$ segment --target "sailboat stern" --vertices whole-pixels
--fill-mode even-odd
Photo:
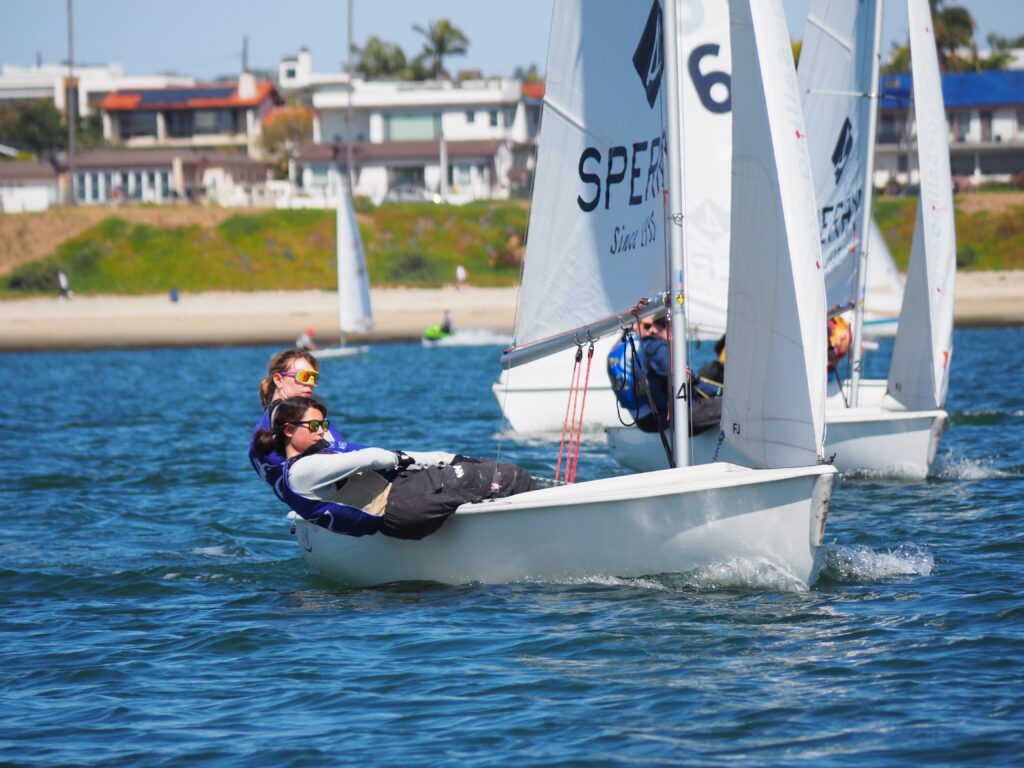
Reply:
[[[836,472],[819,475],[815,481],[813,491],[811,495],[810,522],[810,545],[816,549],[822,546],[828,517],[830,500]]]

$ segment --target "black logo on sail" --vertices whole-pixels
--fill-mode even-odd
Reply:
[[[847,117],[844,122],[834,149],[831,158],[834,168],[835,180],[838,184],[845,168],[854,144],[852,125],[848,117]]]
[[[664,68],[662,49],[662,13],[659,0],[655,0],[653,4],[641,38],[635,51],[632,60],[645,90],[649,106],[653,108],[659,92]]]

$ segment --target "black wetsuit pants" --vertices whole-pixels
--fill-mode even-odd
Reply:
[[[513,464],[471,460],[456,460],[450,465],[403,471],[393,481],[379,532],[385,535],[405,539],[420,539],[436,531],[460,505],[493,497],[504,497],[534,489],[533,480],[523,469]]]

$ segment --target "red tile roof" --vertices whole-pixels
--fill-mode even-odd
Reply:
[[[257,107],[270,97],[276,104],[283,101],[271,82],[258,80],[255,84],[255,96],[242,99],[238,94],[238,83],[199,85],[191,87],[176,87],[164,89],[132,89],[115,91],[107,95],[99,106],[101,110],[113,112],[143,110],[157,111],[195,109]]]

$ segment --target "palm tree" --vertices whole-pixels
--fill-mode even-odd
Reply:
[[[429,22],[427,29],[419,25],[413,25],[413,30],[423,35],[426,39],[423,50],[416,58],[421,62],[430,62],[425,69],[434,80],[449,76],[444,66],[444,57],[455,55],[466,55],[468,48],[469,40],[461,30],[451,24],[448,19],[441,19],[435,22]]]
[[[976,46],[973,40],[976,23],[970,13],[965,7],[957,5],[947,5],[947,0],[929,0],[940,67],[941,71],[958,71],[980,69]],[[893,44],[889,60],[882,69],[887,72],[908,72],[910,59],[908,46]],[[970,52],[968,56],[964,56],[959,52],[965,48]]]
[[[400,78],[407,66],[405,54],[399,46],[382,40],[376,36],[370,36],[363,48],[354,48],[359,60],[354,69],[368,79]]]
[[[973,70],[977,68],[977,49],[973,39],[976,23],[968,10],[964,6],[946,4],[946,0],[930,0],[936,43],[941,71],[956,71]],[[965,48],[971,52],[968,58],[964,58],[958,51]]]

